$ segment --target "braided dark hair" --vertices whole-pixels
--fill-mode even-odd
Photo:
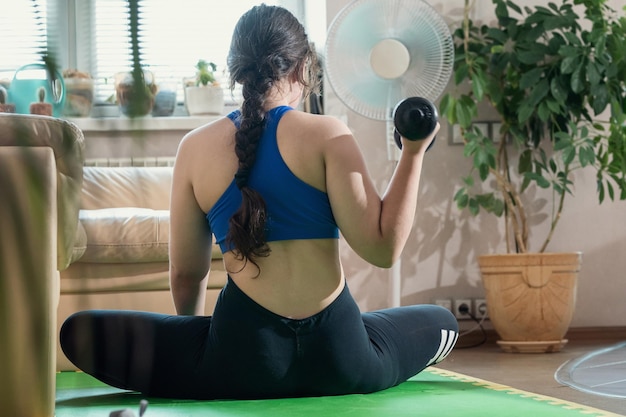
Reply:
[[[255,258],[269,256],[270,250],[266,241],[266,225],[267,217],[265,201],[259,193],[248,185],[249,174],[255,162],[257,149],[266,121],[264,104],[268,93],[276,82],[287,77],[293,77],[310,91],[314,88],[309,84],[309,80],[317,80],[310,75],[317,74],[317,63],[315,53],[300,22],[286,9],[275,6],[268,6],[263,4],[252,8],[241,17],[235,28],[227,60],[231,91],[237,83],[242,85],[243,101],[241,109],[240,126],[235,137],[235,151],[239,161],[238,169],[235,175],[235,181],[242,194],[242,204],[229,221],[229,229],[226,240],[236,251],[241,260],[249,260],[256,266]]]

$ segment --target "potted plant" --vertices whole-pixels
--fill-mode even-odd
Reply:
[[[94,81],[89,73],[75,69],[65,69],[62,74],[66,92],[66,99],[63,114],[70,117],[86,117],[90,115],[93,106],[94,90]]]
[[[499,343],[504,350],[538,352],[559,350],[572,317],[575,299],[577,273],[580,267],[581,253],[554,254],[546,251],[564,210],[567,195],[573,195],[573,173],[580,169],[596,170],[599,202],[626,198],[626,55],[622,44],[626,34],[626,18],[617,16],[604,0],[562,0],[560,4],[521,7],[511,0],[493,0],[496,18],[495,22],[476,25],[470,18],[470,0],[465,0],[465,11],[462,26],[454,31],[457,58],[454,69],[455,89],[444,96],[440,105],[442,113],[452,125],[459,125],[464,144],[464,155],[472,159],[471,171],[454,197],[458,207],[476,215],[481,209],[503,219],[507,254],[479,256],[479,261],[491,320],[501,339]],[[529,246],[529,218],[532,202],[527,193],[537,187],[550,190],[552,196],[548,226],[543,243],[537,249]],[[486,102],[499,119],[500,128],[495,141],[487,137],[474,124],[480,102]],[[579,16],[577,10],[584,10],[584,17]]]
[[[153,108],[155,99],[158,89],[152,72],[138,68],[140,69],[135,69],[131,72],[121,72],[115,74],[115,96],[121,112],[125,115],[131,117],[142,117],[151,113]]]
[[[216,64],[200,59],[196,65],[196,76],[191,78],[187,78],[183,80],[184,85],[185,101],[186,108],[189,115],[221,114],[224,106],[224,95],[223,90],[215,76],[217,68]]]

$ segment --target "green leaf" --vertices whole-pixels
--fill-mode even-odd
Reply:
[[[592,87],[591,90],[592,104],[594,112],[597,115],[601,113],[605,110],[609,103],[611,96],[607,85],[603,83]]]
[[[542,188],[546,189],[550,187],[550,183],[547,179],[540,175],[532,172],[528,172],[524,174],[525,177],[531,179],[529,180],[535,181],[537,185],[541,188]]]
[[[560,68],[562,73],[565,74],[570,74],[574,72],[578,66],[579,64],[579,57],[577,56],[567,56],[561,61],[561,65]]]
[[[505,206],[503,201],[499,199],[494,199],[491,211],[492,211],[492,213],[499,217],[503,216]]]
[[[482,164],[478,166],[479,176],[481,180],[481,181],[485,181],[487,178],[489,174],[489,166],[486,164]]]
[[[594,86],[600,83],[602,76],[598,64],[590,60],[587,64],[587,76],[590,83]]]
[[[537,106],[543,98],[545,98],[549,91],[548,80],[543,79],[536,83],[529,97],[529,101],[532,106]]]
[[[584,167],[588,165],[591,165],[595,163],[596,157],[594,149],[590,146],[584,146],[580,148],[579,155],[579,160],[582,166]]]
[[[525,149],[520,155],[518,166],[518,174],[522,174],[526,172],[530,172],[532,169],[532,151],[529,149]]]
[[[556,173],[557,169],[558,169],[556,163],[554,159],[550,159],[549,164],[550,170],[552,173]]]
[[[454,73],[454,77],[455,85],[459,85],[460,84],[468,78],[469,73],[469,69],[468,65],[464,64],[458,65]]]
[[[522,11],[520,7],[512,1],[508,0],[507,3],[508,7],[515,11],[519,14],[522,14]]]
[[[518,121],[520,124],[524,124],[531,116],[535,110],[533,106],[532,106],[528,103],[523,103],[523,104],[519,110],[518,115]]]
[[[462,95],[459,99],[456,104],[456,120],[463,128],[467,128],[471,125],[473,117],[476,115],[477,111],[476,102],[470,97],[466,95]]]
[[[612,201],[616,198],[615,197],[614,189],[611,183],[607,182],[607,186],[609,191],[609,197]]]
[[[562,76],[557,78],[553,78],[550,85],[550,91],[555,100],[561,104],[565,104],[568,96],[567,89],[567,84]]]
[[[468,206],[470,213],[474,216],[476,216],[478,214],[479,210],[479,205],[476,199],[469,199]]]
[[[446,113],[449,109],[449,108],[455,100],[453,96],[449,93],[447,93],[442,96],[439,106],[439,108],[442,113]]]
[[[487,29],[487,37],[501,44],[505,44],[509,38],[505,31],[504,31],[499,28],[493,28],[491,27]]]
[[[530,184],[530,179],[524,176],[523,179],[520,189],[520,192],[524,192]]]
[[[599,203],[601,203],[604,201],[605,195],[604,185],[601,180],[598,180],[597,185],[598,193]]]
[[[551,117],[552,113],[552,112],[545,101],[541,102],[537,110],[538,115],[541,121],[546,122]]]
[[[497,17],[499,21],[504,20],[509,17],[508,9],[506,4],[502,1],[497,1],[495,12],[496,12],[496,17]]]
[[[536,64],[544,59],[544,55],[542,51],[534,50],[520,50],[516,51],[517,53],[517,59],[524,64],[531,65]]]
[[[572,74],[571,83],[571,87],[573,92],[578,93],[582,92],[584,89],[584,84],[585,82],[583,70],[583,66],[581,65],[576,68]]]
[[[472,74],[472,80],[471,82],[472,88],[476,101],[482,101],[484,95],[485,87],[485,79],[477,73]]]
[[[574,146],[570,146],[566,148],[563,151],[562,159],[565,165],[567,166],[572,163],[572,162],[575,158],[576,154],[576,150]]]
[[[529,88],[537,84],[541,78],[543,74],[543,68],[536,68],[523,74],[520,80],[520,87],[523,89]]]
[[[552,99],[546,99],[545,102],[548,108],[551,113],[557,113],[557,114],[561,112],[561,107],[557,101]]]
[[[457,205],[458,208],[462,210],[463,209],[467,207],[469,201],[469,197],[467,193],[465,188],[462,188],[458,190],[454,196],[454,201],[456,201]]]

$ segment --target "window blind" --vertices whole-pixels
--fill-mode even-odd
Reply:
[[[48,26],[47,17],[47,0],[42,0],[35,1],[24,1],[12,2],[10,12],[0,13],[0,81],[10,81],[16,69],[26,64],[41,62],[41,53],[46,47]]]
[[[217,67],[217,77],[223,88],[228,89],[228,76],[225,71],[226,67],[226,59],[234,26],[241,15],[254,5],[262,3],[256,0],[218,1],[196,0],[175,1],[167,0],[139,0],[139,35],[143,68],[153,73],[156,82],[159,87],[177,91],[177,102],[183,102],[183,78],[195,76],[195,65],[201,59],[215,63]],[[97,91],[96,100],[100,102],[112,102],[114,95],[114,77],[116,73],[130,71],[132,67],[128,18],[127,0],[95,0],[93,10],[95,33],[95,60],[92,64],[92,74],[96,80]],[[270,1],[265,0],[265,4],[281,4],[280,0]],[[230,98],[230,91],[227,91],[225,97]]]
[[[41,52],[52,47],[61,71],[70,68],[90,73],[96,82],[96,104],[114,104],[114,79],[115,73],[130,71],[131,65],[128,7],[128,0],[21,0],[13,2],[11,13],[0,13],[0,80],[11,80],[16,69],[27,64],[41,61]],[[139,0],[141,50],[143,67],[153,73],[159,87],[176,90],[178,103],[183,102],[183,78],[195,76],[195,64],[201,59],[216,63],[218,68],[218,78],[223,88],[228,89],[228,75],[225,71],[227,54],[234,26],[241,15],[255,4],[276,4],[288,8],[306,25],[310,35],[315,33],[323,35],[325,28],[325,1],[283,0],[181,0]],[[320,36],[314,36],[318,48],[324,43]],[[309,15],[314,16],[315,22],[306,19]],[[228,90],[225,95],[227,101],[231,96]]]

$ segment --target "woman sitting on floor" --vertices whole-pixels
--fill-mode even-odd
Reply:
[[[361,313],[348,289],[340,261],[339,231],[360,257],[377,266],[389,268],[402,252],[414,222],[421,168],[425,152],[437,132],[422,141],[403,141],[402,154],[383,199],[379,196],[366,169],[364,159],[350,130],[336,118],[296,111],[316,69],[315,54],[299,21],[284,8],[260,5],[243,14],[234,31],[228,61],[232,84],[242,84],[244,101],[240,109],[219,120],[188,133],[180,145],[174,170],[171,206],[170,262],[171,289],[178,316],[142,312],[102,311],[79,312],[68,319],[61,330],[61,344],[68,358],[84,371],[113,386],[154,396],[202,399],[232,398],[251,399],[368,393],[395,386],[445,358],[456,342],[458,327],[454,316],[446,309],[432,305],[415,305]],[[220,245],[229,277],[211,317],[202,316],[207,277],[211,256],[212,233]]]

